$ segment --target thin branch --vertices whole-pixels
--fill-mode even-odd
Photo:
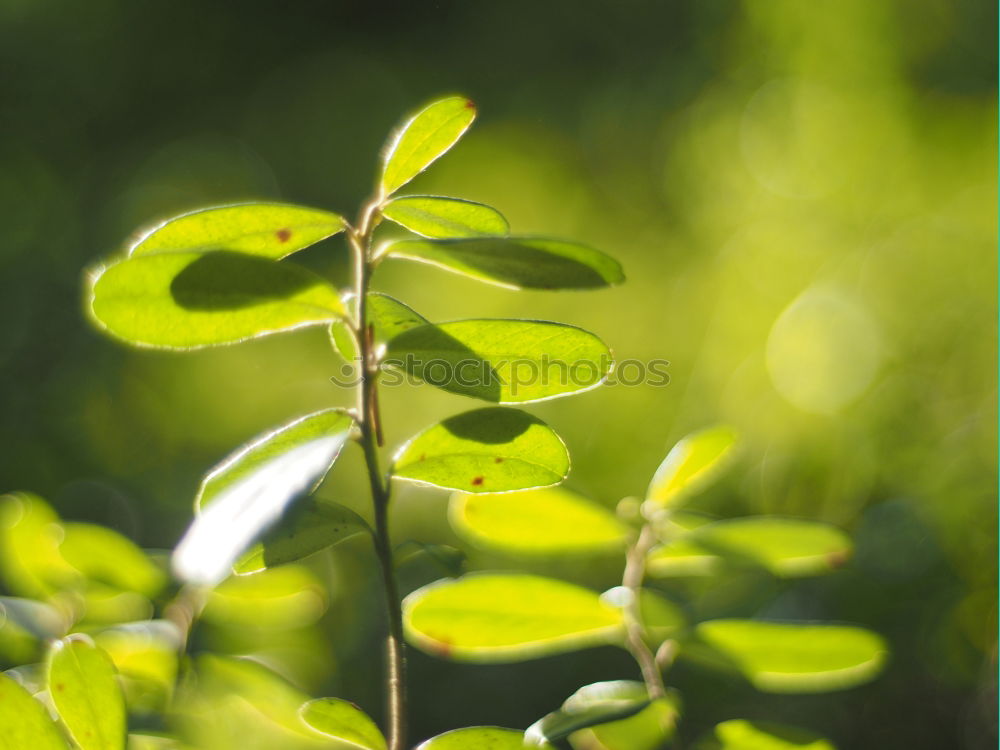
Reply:
[[[378,363],[374,345],[374,327],[368,322],[366,301],[373,266],[371,255],[372,234],[380,219],[378,201],[374,200],[363,207],[357,228],[348,229],[348,236],[354,258],[354,289],[357,308],[353,331],[360,347],[359,365],[361,376],[357,407],[358,423],[373,503],[375,525],[374,546],[381,570],[389,630],[386,644],[387,662],[388,750],[402,750],[405,746],[406,724],[405,649],[400,598],[395,573],[389,528],[390,482],[381,472],[378,449],[383,443],[377,388]]]
[[[662,675],[655,656],[648,644],[640,606],[640,592],[645,573],[645,562],[648,553],[657,540],[653,526],[647,523],[643,527],[635,544],[628,550],[623,578],[623,585],[629,592],[630,596],[624,611],[624,616],[626,631],[626,646],[639,665],[650,700],[665,697],[666,693]]]

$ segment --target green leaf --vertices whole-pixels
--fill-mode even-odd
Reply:
[[[676,506],[683,498],[700,489],[717,476],[728,463],[733,454],[737,436],[733,428],[721,426],[708,429],[686,436],[673,447],[655,473],[647,491],[647,500],[662,506]]]
[[[367,297],[367,320],[374,328],[374,342],[377,348],[385,344],[397,335],[410,329],[427,324],[428,321],[403,303],[386,294],[370,292]],[[341,319],[331,324],[331,337],[334,347],[343,358],[350,361],[358,357],[353,335],[347,328],[347,323]],[[353,298],[347,302],[353,312]]]
[[[311,572],[303,566],[292,564],[260,572],[256,575],[231,577],[210,592],[201,620],[227,628],[260,629],[276,629],[301,628],[313,623],[321,617],[327,606],[325,589]]]
[[[269,528],[276,523],[293,500],[314,490],[323,479],[349,437],[354,423],[350,416],[338,409],[328,409],[301,418],[259,437],[230,456],[207,475],[196,498],[196,508],[201,510],[174,552],[173,563],[175,572],[184,580],[213,585],[225,578],[240,555]]]
[[[149,620],[122,624],[100,631],[94,635],[95,643],[108,654],[118,671],[130,710],[148,713],[163,711],[174,688],[178,670],[178,651],[181,646],[181,636],[175,624],[166,620]]]
[[[827,739],[810,731],[768,722],[751,721],[743,719],[734,719],[717,724],[708,736],[704,737],[696,746],[696,750],[836,750],[835,746]]]
[[[122,692],[117,680],[115,668],[109,656],[88,638],[76,635],[56,642],[52,645],[48,662],[48,687],[53,704],[74,741],[83,750],[121,750],[125,747],[126,731],[125,706]]]
[[[34,698],[27,690],[10,677],[0,674],[0,750],[67,750],[67,745],[42,703]]]
[[[382,211],[384,217],[419,235],[430,238],[463,238],[485,236],[503,236],[509,232],[508,222],[498,211],[484,204],[460,199],[436,196],[415,195],[396,198],[386,203]]]
[[[593,683],[580,688],[564,702],[560,709],[547,715],[533,725],[524,734],[530,744],[539,745],[545,742],[557,742],[584,728],[633,716],[649,705],[650,701],[645,686],[641,683],[623,680]]]
[[[611,370],[613,362],[610,350],[597,336],[577,327],[552,322],[494,319],[482,319],[423,325],[410,328],[393,337],[389,342],[384,362],[446,391],[498,403],[521,403],[549,399],[591,389],[601,384]]]
[[[837,528],[826,524],[789,518],[767,517],[751,517],[721,521],[705,525],[692,534],[693,541],[710,551],[744,562],[761,566],[778,577],[792,578],[824,574],[842,566],[850,556],[852,546],[849,537]]]
[[[438,240],[401,240],[390,244],[382,251],[386,256],[426,263],[485,282],[512,289],[588,289],[605,287],[622,282],[624,277],[620,264],[608,255],[582,244],[561,240],[532,237],[511,237]]]
[[[321,698],[309,701],[300,708],[300,716],[309,727],[325,735],[333,738],[351,747],[361,748],[365,750],[386,750],[386,741],[376,724],[356,706],[348,701],[335,698]]]
[[[879,673],[887,657],[887,648],[881,637],[870,631],[858,627],[838,625],[767,622],[753,620],[721,619],[700,623],[695,629],[696,638],[710,651],[701,651],[696,644],[691,644],[691,657],[736,670],[761,691],[775,693],[813,693],[845,689],[870,681]]]
[[[60,549],[64,559],[88,578],[125,591],[134,591],[149,597],[155,596],[166,582],[166,577],[162,570],[146,556],[144,552],[128,538],[106,527],[84,523],[66,523]]]
[[[476,114],[475,106],[469,99],[456,96],[435,101],[424,107],[401,126],[387,144],[380,186],[382,196],[390,195],[411,180],[452,147],[472,123]]]
[[[235,697],[252,706],[255,713],[265,718],[269,722],[293,733],[294,738],[305,737],[316,740],[315,732],[304,725],[298,711],[309,697],[271,670],[249,659],[205,654],[197,659],[198,687],[201,699],[194,704],[200,715],[210,715],[215,711],[220,711],[225,718],[230,720],[242,714],[233,712],[232,707]],[[231,737],[233,728],[229,726],[225,737]],[[285,736],[283,741],[288,742],[290,738]]]
[[[496,727],[468,727],[450,731],[432,738],[418,745],[414,750],[520,750],[525,747],[524,736],[521,731]]]
[[[608,510],[562,487],[507,493],[499,496],[456,493],[452,496],[449,507],[449,521],[458,534],[475,544],[512,555],[543,556],[590,554],[623,550],[631,529]]]
[[[649,575],[660,578],[677,577],[695,577],[716,575],[723,567],[725,561],[718,555],[711,552],[699,544],[691,537],[683,537],[654,548],[647,557],[646,568]]]
[[[248,203],[202,209],[167,220],[146,232],[127,250],[130,257],[154,253],[197,250],[225,250],[260,256],[277,260],[345,230],[346,223],[341,216],[328,212],[295,205],[276,203]]]
[[[76,588],[82,585],[80,573],[63,558],[59,550],[63,529],[55,512],[42,498],[30,493],[18,492],[0,496],[0,570],[9,591],[29,597],[44,598],[61,589]]]
[[[526,574],[489,574],[468,575],[458,579],[441,581],[415,591],[404,600],[404,622],[408,639],[423,650],[443,658],[480,663],[519,661],[617,641],[621,636],[623,624],[620,611],[604,602],[597,593],[562,581]]]
[[[368,524],[354,511],[339,504],[311,496],[294,505],[273,529],[267,532],[262,541],[251,547],[233,567],[238,574],[253,573],[301,559],[342,541],[369,530]]]
[[[96,324],[110,335],[140,347],[188,349],[235,343],[261,336],[332,321],[345,313],[335,289],[320,277],[297,265],[226,251],[178,252],[143,255],[115,262],[88,274],[88,307]]]
[[[128,736],[127,750],[187,750],[187,746],[183,745],[177,738],[163,734],[135,733],[130,733]]]
[[[553,485],[563,480],[569,473],[569,457],[565,445],[555,432],[539,419],[522,411],[494,407],[470,411],[450,418],[423,431],[402,448],[394,461],[393,476],[399,478],[467,492],[501,492]]]
[[[678,701],[672,694],[667,697],[656,699],[636,714],[627,718],[592,726],[575,734],[571,739],[575,748],[594,750],[658,750],[671,740],[675,733],[679,714]]]

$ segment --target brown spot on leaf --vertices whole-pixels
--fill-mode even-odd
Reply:
[[[420,461],[424,461],[426,458],[426,454],[424,453],[422,453],[419,458],[418,460]]]
[[[475,109],[475,105],[473,101],[467,99],[465,103],[465,107],[469,109]]]
[[[479,486],[483,484],[484,480],[484,476],[475,476],[471,481],[472,486]]]
[[[835,568],[839,568],[846,564],[849,558],[849,552],[846,550],[841,550],[829,554],[827,560],[831,567]]]
[[[62,691],[65,689],[65,685],[61,683],[57,683],[55,687],[57,691]]]
[[[498,456],[499,457],[495,457],[495,463],[498,464],[502,463],[504,459],[503,458]]]
[[[276,236],[279,241],[283,243],[287,242],[291,238],[292,234],[291,229],[287,228],[283,228],[276,231]]]

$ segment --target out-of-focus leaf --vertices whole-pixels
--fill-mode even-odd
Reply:
[[[693,577],[714,575],[722,569],[724,562],[722,558],[701,546],[691,536],[675,540],[655,548],[650,553],[646,562],[647,573],[651,576],[660,578],[675,577]]]
[[[586,727],[621,719],[634,715],[649,705],[650,701],[644,684],[632,681],[610,681],[590,684],[582,687],[567,699],[560,709],[547,715],[526,730],[525,737],[529,745],[536,746],[549,742],[557,742]]]
[[[68,625],[63,614],[54,607],[46,603],[24,598],[0,597],[0,632],[9,627],[18,629],[39,640],[44,640],[59,637],[64,634]]]
[[[685,497],[696,491],[712,480],[726,465],[733,454],[737,437],[733,428],[721,426],[708,429],[686,436],[673,447],[655,473],[647,491],[647,500],[662,506],[676,506]]]
[[[381,212],[388,219],[419,235],[430,238],[461,238],[506,235],[509,230],[508,222],[498,211],[484,204],[460,199],[437,196],[414,195],[400,197],[387,202]]]
[[[424,559],[432,561],[439,572],[443,572],[450,577],[456,577],[461,573],[465,560],[465,554],[460,550],[448,545],[426,544],[410,540],[398,547],[394,557],[394,562],[397,568],[402,568],[418,560]]]
[[[130,257],[153,253],[198,250],[225,250],[260,256],[277,260],[344,230],[345,222],[341,216],[316,209],[282,203],[247,203],[202,209],[170,219],[148,230],[127,250]]]
[[[202,616],[203,620],[224,627],[259,628],[272,628],[279,629],[304,627],[316,621],[326,609],[326,600],[323,587],[306,568],[295,565],[286,565],[253,575],[230,578],[211,591]]]
[[[140,710],[150,712],[162,710],[173,690],[178,670],[178,649],[180,645],[180,634],[174,624],[165,620],[153,620],[117,625],[94,634],[95,643],[108,654],[122,679],[127,704],[132,711]]]
[[[0,750],[67,750],[67,745],[42,703],[34,698],[27,690],[10,677],[0,674]]]
[[[777,576],[790,578],[818,575],[830,572],[843,565],[851,554],[851,541],[847,535],[835,527],[825,524],[797,519],[772,517],[750,517],[716,522],[703,526],[692,534],[692,540],[703,547],[718,554],[761,566]]]
[[[368,524],[354,511],[337,503],[313,496],[301,501],[288,510],[276,526],[266,533],[262,541],[252,546],[237,562],[233,569],[239,574],[250,574],[300,559],[359,534],[369,530]]]
[[[413,592],[404,601],[404,620],[408,639],[421,649],[444,658],[481,663],[519,661],[616,641],[622,633],[622,618],[619,610],[603,602],[595,592],[562,581],[525,574],[473,574],[458,579],[441,581]]]
[[[574,326],[550,322],[494,319],[479,319],[418,326],[398,334],[389,341],[385,361],[432,385],[447,391],[497,403],[519,403],[543,400],[591,389],[601,384],[610,372],[613,362],[610,350],[596,335]]]
[[[474,120],[476,113],[475,105],[465,97],[454,96],[435,101],[427,105],[409,119],[394,133],[386,147],[383,171],[380,184],[382,196],[389,196],[420,173],[454,145]]]
[[[623,549],[631,530],[610,511],[563,487],[507,493],[499,496],[457,493],[452,496],[449,507],[449,519],[456,532],[473,543],[509,554],[546,556],[566,554],[589,554]]]
[[[115,667],[109,656],[88,638],[81,636],[73,636],[53,643],[48,662],[48,686],[51,699],[63,723],[81,750],[121,750],[125,747],[126,731],[125,706],[123,694],[117,680]]]
[[[439,240],[400,240],[389,245],[383,251],[386,256],[426,263],[485,282],[512,289],[588,289],[604,287],[623,282],[624,276],[620,264],[608,255],[582,244],[561,240],[533,237],[510,237]]]
[[[126,591],[98,582],[89,582],[85,587],[75,592],[69,597],[63,597],[73,601],[73,607],[80,620],[91,626],[141,620],[152,616],[153,604],[147,597],[132,591]]]
[[[518,410],[502,408],[484,408],[454,416],[421,432],[401,449],[394,462],[393,476],[400,478],[471,493],[500,492],[547,486],[560,483],[569,473],[569,457],[565,445],[553,430],[536,417]]]
[[[156,253],[121,259],[88,274],[88,307],[96,324],[110,335],[137,346],[170,349],[190,349],[235,343],[261,336],[329,322],[345,314],[336,290],[318,275],[296,265],[229,251]]]
[[[870,681],[880,672],[889,652],[881,636],[862,628],[842,625],[786,623],[731,619],[721,619],[700,623],[695,629],[698,644],[685,644],[682,654],[689,648],[691,657],[739,672],[759,690],[774,693],[814,693],[845,689]]]
[[[817,734],[803,729],[766,722],[751,721],[743,719],[734,719],[717,724],[711,732],[700,740],[696,746],[696,750],[836,750],[835,746],[828,740]]]
[[[156,595],[166,582],[166,575],[132,541],[111,529],[99,525],[84,523],[64,523],[64,536],[59,549],[65,560],[82,573],[86,578],[98,581],[123,590],[136,592],[151,597]]]
[[[59,551],[59,545],[63,532],[58,516],[44,500],[30,493],[19,492],[0,496],[0,570],[7,588],[13,593],[31,597],[43,598],[60,589],[78,587],[82,583],[80,573],[65,561]]]
[[[300,716],[309,727],[340,742],[353,748],[360,748],[364,750],[386,750],[386,741],[379,729],[372,719],[351,702],[336,698],[322,698],[306,702],[300,709]]]
[[[647,588],[642,588],[639,593],[640,611],[643,623],[654,649],[661,643],[685,627],[686,623],[686,618],[680,607],[659,593]]]
[[[647,706],[633,716],[589,727],[574,734],[571,738],[571,743],[578,750],[659,750],[674,737],[679,716],[679,706],[675,695],[671,695],[651,701]]]
[[[141,733],[129,733],[127,741],[127,750],[186,750],[186,746],[181,743],[177,738],[168,735]]]
[[[174,569],[181,579],[213,585],[224,579],[240,555],[283,515],[290,502],[316,488],[338,456],[353,427],[353,421],[344,411],[329,409],[306,416],[259,437],[230,456],[208,474],[201,487],[196,504],[201,510],[176,549],[173,558]]]
[[[205,654],[198,659],[197,670],[200,681],[201,698],[195,706],[203,712],[216,701],[220,709],[226,710],[233,697],[238,696],[268,721],[295,735],[316,738],[315,733],[301,721],[298,710],[310,697],[267,668],[249,659],[217,656]]]
[[[524,735],[521,731],[496,727],[468,727],[450,731],[432,738],[420,744],[415,750],[520,750],[525,747]]]

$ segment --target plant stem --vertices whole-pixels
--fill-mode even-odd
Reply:
[[[388,477],[381,472],[378,448],[382,445],[381,423],[377,389],[378,365],[372,328],[367,319],[366,300],[372,272],[371,243],[373,232],[380,218],[378,214],[378,199],[367,204],[361,213],[357,227],[347,230],[354,258],[354,290],[357,310],[354,331],[359,350],[361,382],[358,392],[357,418],[374,508],[374,546],[381,570],[389,630],[386,644],[387,662],[388,750],[403,750],[405,744],[406,720],[405,649],[400,598],[395,573],[389,529],[389,509],[391,488]]]
[[[646,523],[642,528],[637,540],[628,550],[623,578],[623,585],[630,593],[629,600],[624,610],[626,633],[626,646],[639,665],[650,699],[655,700],[666,695],[663,679],[654,654],[648,645],[640,607],[640,592],[645,573],[646,556],[656,541],[655,531],[650,523]]]

